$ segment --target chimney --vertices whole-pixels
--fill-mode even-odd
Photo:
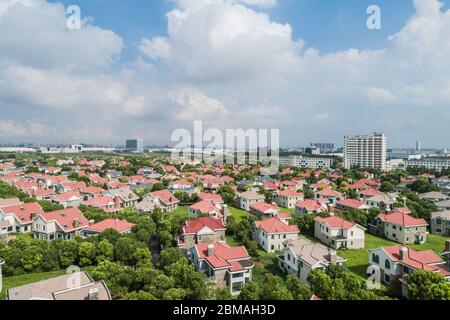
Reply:
[[[213,244],[209,244],[207,248],[207,256],[209,257],[213,255],[214,253],[214,246]]]
[[[445,252],[450,252],[450,240],[446,240],[445,245]]]
[[[337,254],[335,250],[331,250],[330,248],[329,253],[329,259],[330,265],[336,265],[337,261]]]
[[[99,290],[98,288],[94,288],[90,290],[89,291],[88,296],[88,300],[99,300]]]
[[[76,220],[73,220],[73,225],[76,229],[77,228],[80,226],[80,221],[78,219],[74,219]]]
[[[89,225],[91,225],[95,224],[95,220],[94,219],[90,219],[92,220],[89,220]]]
[[[399,255],[401,261],[402,261],[408,257],[408,248],[403,246],[401,248],[400,246]]]

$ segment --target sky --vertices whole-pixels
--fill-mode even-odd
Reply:
[[[450,93],[450,1],[420,0],[129,0],[0,0],[0,142],[81,143],[122,144],[126,138],[143,138],[147,144],[175,144],[170,139],[174,130],[184,128],[191,130],[195,121],[203,121],[205,128],[230,129],[280,129],[281,146],[300,146],[315,142],[332,142],[342,146],[344,135],[367,134],[377,131],[387,134],[389,147],[412,147],[418,139],[424,147],[449,147]],[[66,25],[68,5],[79,5],[83,25],[80,30],[69,30]],[[366,24],[368,7],[375,4],[381,8],[381,30],[369,30]]]

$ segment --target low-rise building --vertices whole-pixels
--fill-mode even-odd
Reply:
[[[190,220],[186,221],[183,227],[182,232],[177,242],[180,249],[184,250],[187,255],[191,254],[191,250],[195,245],[203,243],[211,243],[219,241],[224,241],[225,237],[226,227],[221,219],[217,219],[210,217],[201,217],[194,220]]]
[[[383,236],[390,240],[404,244],[415,244],[413,243],[421,244],[426,242],[427,230],[428,224],[426,220],[415,218],[409,215],[410,211],[406,208],[399,208],[389,214],[382,213],[375,219],[373,224],[370,224],[369,228],[371,232],[379,236]]]
[[[285,241],[282,255],[278,257],[278,264],[281,269],[287,273],[299,277],[303,284],[309,284],[308,279],[309,272],[315,269],[325,269],[331,265],[342,265],[346,260],[336,254],[336,251],[332,250],[321,244],[313,242],[303,237],[300,237],[296,239]]]
[[[362,249],[365,245],[365,233],[366,229],[358,224],[346,220],[340,217],[336,216],[324,218],[319,216],[314,219],[315,223],[315,237],[328,246],[334,249]]]
[[[246,191],[248,192],[238,193],[237,196],[237,200],[236,204],[239,208],[248,212],[250,211],[250,206],[255,203],[265,201],[265,196],[252,191]]]
[[[377,208],[385,212],[390,212],[394,210],[394,206],[396,203],[396,199],[394,199],[387,195],[383,194],[384,195],[378,195],[371,197],[366,200],[366,204],[367,204],[369,208]]]
[[[250,213],[257,216],[267,216],[271,217],[276,215],[279,213],[279,209],[277,205],[274,203],[259,202],[252,204],[250,207]]]
[[[432,213],[431,218],[431,233],[434,234],[450,237],[450,211],[440,211]]]
[[[225,242],[215,242],[211,243],[203,243],[196,245],[192,248],[191,258],[197,270],[203,272],[211,282],[215,283],[218,288],[229,288],[232,295],[239,295],[246,282],[252,281],[252,272],[254,265],[249,254],[244,246],[238,247],[232,247]]]
[[[419,199],[420,198],[423,200],[425,200],[437,203],[442,201],[449,200],[449,196],[446,195],[440,192],[427,192],[429,193],[424,193],[419,195]]]
[[[171,212],[177,209],[180,202],[169,190],[158,190],[160,191],[155,191],[148,194],[147,197],[151,200],[155,201],[155,204],[156,202],[158,208],[159,208],[164,212]]]
[[[112,300],[110,292],[104,281],[95,281],[85,272],[78,272],[64,275],[49,279],[18,287],[8,289],[7,294],[7,300],[70,300],[72,301],[77,300]]]
[[[131,232],[135,224],[131,223],[126,220],[122,220],[110,218],[111,219],[106,219],[97,223],[91,224],[80,232],[81,237],[88,237],[97,235],[109,229],[115,230],[117,232],[121,234],[127,234]]]
[[[81,231],[89,226],[89,222],[77,208],[67,208],[67,209],[38,214],[33,220],[33,230],[34,238],[38,239],[51,241],[58,239],[69,240],[79,235]]]
[[[379,248],[369,250],[369,264],[379,269],[379,273],[381,282],[396,287],[401,287],[403,296],[408,297],[407,284],[407,276],[411,274],[416,270],[426,270],[442,274],[446,279],[450,280],[450,270],[443,259],[432,250],[419,251],[399,245]]]
[[[38,202],[34,203],[23,203],[10,206],[7,206],[0,208],[0,220],[8,221],[7,229],[7,233],[27,233],[32,232],[32,226],[33,220],[37,215],[45,213],[44,212]],[[4,227],[6,227],[6,223],[4,223]]]
[[[279,216],[275,216],[261,221],[255,221],[255,229],[253,233],[253,238],[259,245],[263,250],[270,253],[271,252],[279,251],[283,249],[283,243],[287,240],[292,239],[296,239],[299,235],[300,231],[296,225],[289,225],[288,221],[282,220]]]
[[[108,190],[105,194],[106,195],[114,198],[115,202],[122,208],[134,208],[134,207],[137,203],[139,201],[139,197],[132,191],[130,187],[126,186],[115,189]]]
[[[361,202],[357,200],[351,199],[344,199],[337,202],[336,203],[336,209],[341,211],[348,212],[349,212],[355,209],[362,210],[368,210],[369,207]]]
[[[318,214],[326,211],[326,208],[314,200],[308,199],[309,200],[299,201],[296,205],[295,213],[296,215],[309,214]]]
[[[315,198],[318,199],[324,199],[328,200],[331,205],[333,205],[337,202],[343,199],[344,199],[344,195],[340,192],[335,190],[329,189],[326,189],[319,191],[315,194]]]
[[[296,203],[299,201],[303,201],[304,197],[303,193],[296,192],[295,190],[287,189],[286,190],[275,192],[274,197],[274,199],[278,206],[285,208],[295,208]]]

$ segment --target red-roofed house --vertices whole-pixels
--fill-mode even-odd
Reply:
[[[158,202],[157,203],[157,207],[158,207],[164,212],[169,212],[173,211],[177,209],[180,202],[170,191],[164,189],[164,190],[155,191],[148,194],[147,196],[150,200]]]
[[[315,198],[318,199],[326,199],[328,200],[330,204],[335,204],[336,202],[341,200],[344,199],[344,195],[341,193],[335,190],[329,189],[326,189],[319,191],[315,194]]]
[[[67,208],[69,209],[59,210],[51,212],[38,214],[33,220],[33,232],[36,239],[46,240],[50,241],[60,239],[69,240],[80,234],[81,231],[89,226],[89,222],[77,208]]]
[[[258,202],[251,205],[250,206],[250,213],[259,216],[270,216],[270,217],[274,216],[278,214],[279,210],[278,206],[274,203],[270,204],[265,202]]]
[[[225,242],[215,242],[211,243],[204,243],[196,245],[192,250],[192,260],[197,270],[203,272],[208,277],[211,282],[215,283],[218,288],[229,288],[232,295],[239,295],[244,285],[248,282],[252,280],[252,272],[254,265],[245,247],[232,247]]]
[[[24,203],[4,207],[0,208],[0,220],[4,220],[10,222],[7,230],[8,233],[27,233],[32,231],[32,226],[33,218],[38,215],[44,213],[39,203]]]
[[[368,210],[368,206],[357,200],[351,199],[342,199],[344,200],[337,201],[336,204],[336,209],[341,211],[348,212],[354,209],[364,210]]]
[[[202,201],[208,201],[214,204],[224,204],[224,200],[222,198],[219,194],[214,194],[203,192],[201,192],[198,196],[198,198]]]
[[[64,206],[64,208],[71,207],[77,207],[81,204],[82,200],[82,199],[81,195],[77,192],[64,192],[66,193],[57,194],[52,198],[52,202],[59,204]]]
[[[90,206],[96,208],[101,209],[106,212],[118,212],[124,210],[115,202],[113,197],[107,196],[101,196],[93,198],[83,202],[84,205]]]
[[[326,211],[326,208],[318,203],[317,201],[309,199],[306,200],[297,202],[296,207],[295,213],[298,215],[307,214],[318,214],[318,213]]]
[[[189,215],[192,217],[197,217],[201,216],[206,215],[213,217],[217,216],[218,215],[218,211],[219,209],[212,203],[208,201],[201,201],[194,204],[189,207]]]
[[[318,216],[314,219],[315,223],[315,237],[326,245],[335,249],[360,249],[364,248],[365,242],[365,233],[366,229],[359,225],[348,221],[340,217],[336,216],[326,218]]]
[[[390,240],[404,244],[415,244],[413,243],[421,244],[426,242],[427,230],[428,222],[423,219],[417,219],[409,215],[409,212],[403,208],[394,210],[391,214],[381,213],[374,221],[374,223],[369,226],[371,232],[380,236],[383,236]]]
[[[109,229],[112,229],[116,231],[121,234],[125,234],[130,233],[135,224],[131,223],[126,220],[122,220],[110,218],[94,224],[89,225],[86,229],[82,230],[80,234],[83,237],[88,237],[97,235]]]
[[[295,208],[296,203],[299,201],[303,201],[304,197],[303,193],[299,193],[293,190],[288,189],[274,193],[274,199],[278,206],[286,208]]]
[[[99,187],[95,186],[91,186],[87,187],[81,188],[80,193],[81,195],[85,201],[93,198],[101,196],[105,191],[105,190]]]
[[[437,254],[433,250],[419,251],[399,245],[379,248],[369,250],[369,263],[377,269],[379,268],[380,272],[381,282],[394,286],[401,286],[403,295],[407,297],[408,293],[406,289],[407,275],[411,274],[416,270],[425,270],[435,272],[443,275],[448,280],[450,280],[450,270],[445,261]]]
[[[359,195],[360,199],[363,200],[367,200],[372,197],[377,196],[381,196],[385,195],[384,193],[376,189],[370,188],[371,189],[366,189],[360,192]]]
[[[181,236],[178,240],[178,245],[180,249],[184,250],[187,255],[191,255],[191,250],[195,245],[203,243],[211,243],[217,241],[224,241],[225,237],[226,227],[221,219],[217,219],[210,217],[201,217],[194,220],[190,220],[186,221],[183,227]]]
[[[255,221],[255,228],[253,234],[253,239],[258,242],[260,247],[267,252],[279,251],[283,249],[283,243],[287,240],[292,240],[298,238],[300,231],[296,225],[289,225],[286,220],[282,220],[279,216],[275,216],[261,221]]]

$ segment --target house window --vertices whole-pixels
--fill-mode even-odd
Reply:
[[[436,233],[442,233],[442,229],[436,228]]]
[[[291,258],[290,254],[287,255],[288,261],[292,260],[291,259]]]
[[[202,236],[198,236],[198,241],[202,241]]]
[[[285,235],[284,234],[283,239],[286,239],[288,237]]]
[[[373,253],[372,255],[372,259],[373,263],[379,264],[380,258],[379,260],[379,256]]]
[[[390,269],[391,266],[389,260],[385,260],[385,267],[386,269]]]
[[[242,291],[243,286],[243,282],[236,282],[238,283],[233,283],[232,287],[232,291],[234,292],[238,292]]]
[[[437,225],[441,225],[442,224],[442,220],[440,219],[436,219],[436,223]]]
[[[384,276],[384,281],[388,283],[390,283],[390,275],[386,274]]]

